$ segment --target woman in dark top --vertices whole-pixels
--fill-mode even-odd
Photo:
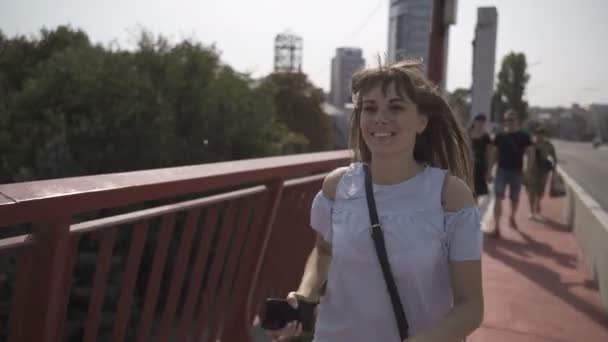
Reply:
[[[548,129],[544,127],[539,127],[535,133],[535,141],[528,153],[528,161],[525,173],[526,187],[530,204],[531,219],[537,219],[540,214],[540,202],[544,195],[547,181],[550,173],[554,171],[557,162],[557,158],[554,145],[550,142]]]
[[[488,150],[491,140],[485,129],[486,121],[486,115],[480,114],[474,118],[469,130],[469,134],[471,141],[474,165],[473,171],[474,181],[474,194],[476,199],[480,196],[488,194],[488,187],[486,177],[488,170]]]

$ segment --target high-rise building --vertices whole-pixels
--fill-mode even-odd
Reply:
[[[472,77],[473,81],[472,88],[472,98],[471,117],[480,114],[485,114],[494,123],[497,118],[491,117],[491,106],[494,87],[497,26],[498,17],[496,7],[480,7],[477,14],[478,16],[473,45],[473,54]]]
[[[446,81],[449,38],[449,29],[456,21],[457,0],[390,0],[389,17],[388,62],[391,63],[406,58],[412,58],[421,60],[429,79],[441,88],[445,89]]]
[[[351,79],[354,73],[358,70],[364,67],[365,63],[363,56],[362,50],[358,48],[341,47],[336,49],[336,55],[332,58],[331,67],[331,80],[330,103],[339,108],[344,108],[345,104],[352,102],[351,89],[350,90]]]
[[[430,44],[430,36],[432,28],[434,0],[390,0],[389,17],[388,61],[392,63],[404,58],[414,58],[421,59],[426,67],[428,67]]]

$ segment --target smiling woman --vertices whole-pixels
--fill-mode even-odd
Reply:
[[[406,60],[394,65],[364,70],[353,77],[352,87],[354,96],[355,107],[351,125],[351,146],[355,151],[358,160],[365,162],[371,161],[372,148],[377,141],[367,141],[365,136],[370,137],[370,128],[378,129],[392,126],[394,136],[392,149],[403,149],[399,152],[405,152],[413,147],[413,157],[418,162],[450,170],[452,174],[459,177],[470,185],[472,175],[468,140],[454,114],[437,89],[424,76],[421,63]]]
[[[405,97],[398,92],[395,84],[390,84],[384,93],[380,87],[376,87],[363,96],[360,123],[359,128],[365,141],[366,145],[378,155],[389,154],[397,152],[405,152],[395,150],[411,148],[415,142],[415,134],[421,133],[424,129],[427,123],[426,116],[418,115],[416,108],[409,98]]]
[[[470,151],[467,138],[451,110],[436,88],[425,78],[420,63],[404,61],[396,64],[363,70],[354,76],[352,84],[354,105],[351,127],[351,146],[355,153],[355,160],[348,167],[336,169],[327,176],[312,204],[310,224],[317,234],[317,242],[308,260],[299,288],[287,296],[287,301],[295,307],[300,303],[320,300],[314,335],[315,342],[340,341],[460,341],[480,325],[483,313],[483,302],[481,280],[481,237],[479,212],[467,183],[471,181]],[[301,323],[293,322],[282,329],[270,332],[278,341],[301,334]]]

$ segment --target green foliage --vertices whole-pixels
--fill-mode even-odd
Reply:
[[[448,94],[448,101],[450,105],[457,115],[463,125],[467,125],[471,117],[470,111],[471,111],[472,102],[471,95],[472,97],[471,89],[461,88],[457,88],[452,92]]]
[[[0,164],[0,183],[18,181],[155,168],[273,155],[284,153],[303,143],[302,137],[290,132],[285,124],[279,122],[275,108],[275,93],[268,88],[255,86],[254,80],[221,63],[217,50],[189,40],[173,45],[163,38],[143,31],[134,51],[107,48],[92,45],[84,32],[60,26],[54,31],[43,30],[38,39],[0,37]]]
[[[502,121],[502,114],[508,109],[515,110],[521,122],[524,122],[528,116],[528,103],[524,100],[525,88],[530,77],[527,70],[526,56],[522,53],[518,53],[512,52],[503,58],[501,70],[498,75],[498,82],[496,92],[492,101],[493,113],[498,120]]]
[[[308,141],[306,145],[305,140],[298,137],[294,137],[297,142],[294,146],[295,152],[314,151],[322,151],[333,147],[332,124],[330,118],[324,113],[322,106],[324,99],[323,91],[310,83],[305,74],[299,73],[273,73],[264,79],[262,87],[266,87],[274,90],[274,97],[277,110],[280,121],[286,125],[290,131],[298,133]]]

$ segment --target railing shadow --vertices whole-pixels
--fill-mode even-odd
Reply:
[[[534,220],[544,225],[545,227],[557,232],[560,232],[567,233],[571,232],[571,227],[566,224],[557,221],[549,217],[545,216],[541,216],[540,218]]]
[[[600,308],[589,303],[582,299],[572,292],[572,288],[579,286],[589,288],[590,284],[586,281],[578,283],[562,281],[560,274],[541,264],[529,260],[531,255],[537,255],[553,259],[561,265],[571,268],[575,267],[576,257],[571,254],[555,251],[550,245],[537,241],[524,232],[519,232],[526,242],[521,242],[505,239],[486,239],[484,242],[484,251],[490,256],[502,262],[538,285],[555,296],[561,299],[569,305],[585,315],[590,319],[604,327],[608,328],[608,319],[605,313]]]

